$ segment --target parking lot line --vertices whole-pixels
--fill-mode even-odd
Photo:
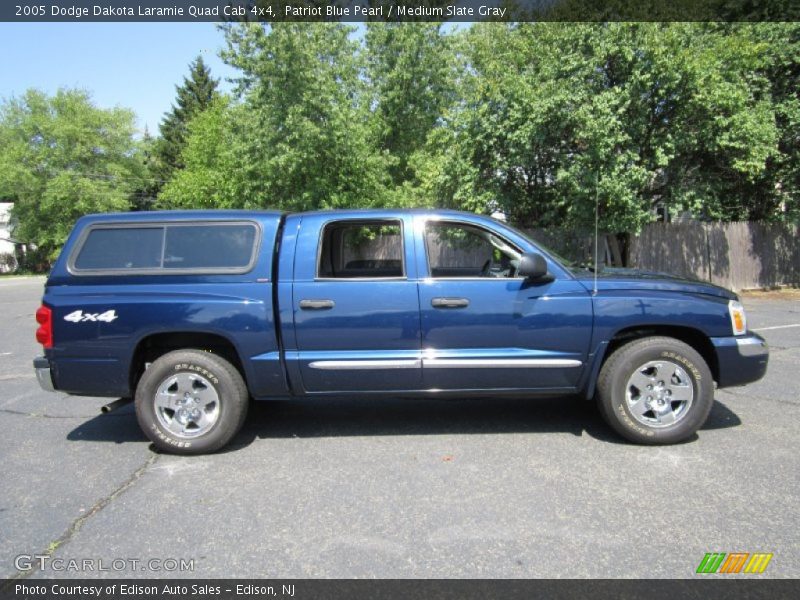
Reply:
[[[771,326],[769,327],[755,328],[752,330],[757,331],[763,331],[790,328],[800,327],[800,324],[789,324],[787,325]]]

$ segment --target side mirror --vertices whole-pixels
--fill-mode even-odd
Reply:
[[[541,279],[548,275],[547,264],[543,256],[534,252],[526,252],[521,258],[517,275],[532,280]]]

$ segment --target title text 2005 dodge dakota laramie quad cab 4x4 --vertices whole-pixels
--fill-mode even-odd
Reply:
[[[47,281],[36,334],[45,354],[33,363],[43,388],[87,396],[134,397],[139,424],[158,448],[184,454],[210,452],[225,446],[242,426],[250,397],[259,400],[347,395],[468,396],[579,394],[596,399],[608,423],[626,439],[649,445],[686,441],[704,422],[712,406],[714,387],[742,385],[764,376],[769,352],[763,339],[747,330],[745,312],[734,293],[709,284],[635,272],[600,274],[595,291],[591,271],[571,268],[515,229],[493,219],[461,212],[371,210],[288,214],[272,211],[195,211],[92,215],[79,219]]]

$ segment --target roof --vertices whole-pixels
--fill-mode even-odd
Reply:
[[[84,216],[79,220],[84,223],[124,221],[125,222],[157,222],[175,220],[217,220],[246,219],[257,220],[272,217],[279,217],[285,213],[281,211],[259,210],[168,210],[166,211],[150,211],[115,213],[98,213]]]
[[[361,208],[357,209],[339,209],[319,210],[295,213],[290,214],[295,214],[313,216],[321,215],[340,214],[374,216],[404,214],[427,215],[442,215],[461,216],[466,215],[477,216],[476,213],[461,211],[450,209],[424,208]]]
[[[407,214],[422,215],[463,217],[467,216],[479,218],[484,215],[448,209],[412,208],[388,208],[372,209],[365,209],[344,209],[322,210],[292,213],[276,210],[174,210],[113,213],[100,213],[88,215],[81,218],[82,222],[118,221],[133,222],[153,222],[178,219],[184,220],[247,219],[257,220],[290,214],[299,216],[344,215],[372,217]]]

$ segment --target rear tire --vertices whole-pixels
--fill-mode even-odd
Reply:
[[[224,359],[211,353],[199,350],[180,350],[165,354],[153,362],[139,380],[136,391],[135,404],[137,419],[142,430],[159,449],[169,453],[185,455],[211,453],[225,446],[241,429],[247,413],[249,397],[243,378],[233,365]]]
[[[690,439],[705,422],[713,404],[714,384],[710,369],[700,354],[689,345],[673,338],[659,336],[635,340],[617,349],[603,365],[597,383],[597,400],[601,413],[612,428],[629,441],[650,445],[673,444]]]

